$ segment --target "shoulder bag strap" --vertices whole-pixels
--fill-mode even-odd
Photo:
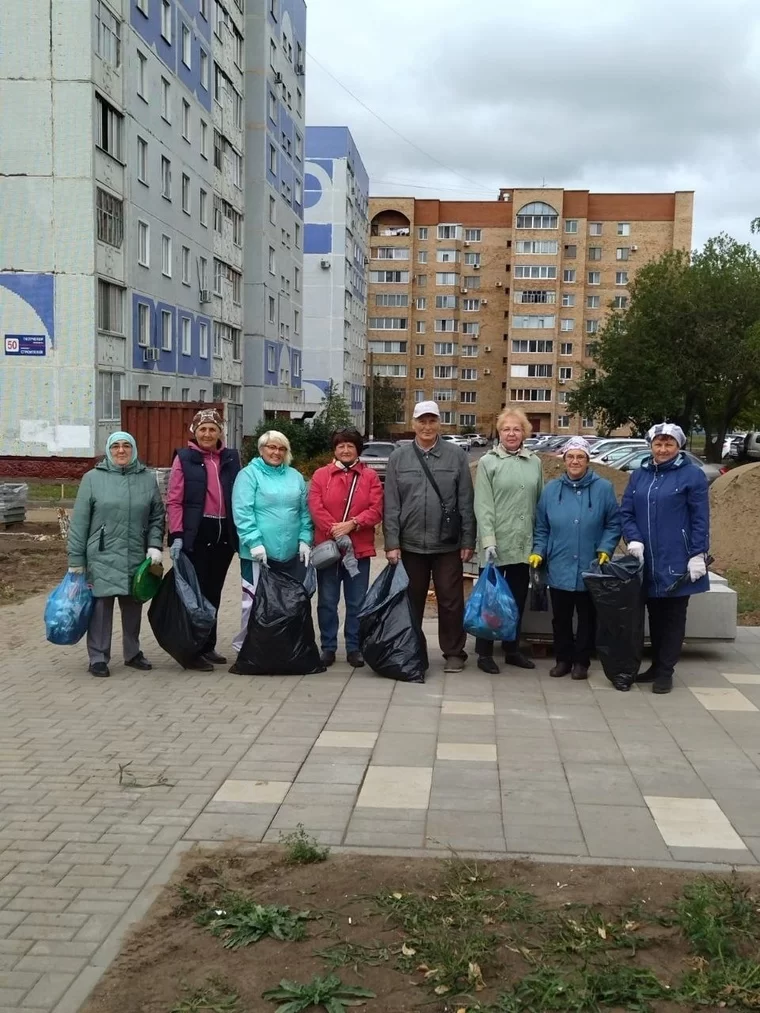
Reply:
[[[414,450],[418,458],[426,477],[437,496],[440,502],[442,509],[446,510],[447,506],[439,487],[434,477],[424,456],[415,442],[413,445]]]
[[[345,522],[348,517],[353,496],[360,477],[359,471],[355,471],[352,479],[352,483],[349,492],[342,520]]]

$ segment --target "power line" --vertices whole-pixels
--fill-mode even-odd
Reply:
[[[475,181],[448,166],[433,156],[400,132],[377,113],[344,84],[323,64],[308,50],[306,55],[342,89],[389,130],[424,156],[428,158],[445,170],[473,185],[477,189],[492,193],[492,190],[481,183]]]
[[[408,181],[375,179],[374,178],[370,181],[373,185],[396,186],[402,186],[417,189],[424,189],[436,191],[442,191],[462,193],[472,193],[472,188],[460,188],[441,186],[435,186],[412,183]]]

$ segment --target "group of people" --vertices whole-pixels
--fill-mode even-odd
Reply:
[[[706,564],[709,535],[707,481],[682,452],[686,439],[680,427],[666,423],[650,429],[651,456],[631,477],[619,508],[612,485],[590,468],[589,443],[575,436],[563,447],[565,474],[544,486],[541,459],[524,445],[532,426],[522,411],[508,408],[497,418],[498,443],[479,460],[474,485],[467,458],[459,447],[440,438],[440,410],[433,400],[416,404],[413,419],[415,439],[396,450],[388,462],[384,491],[376,472],[362,463],[363,437],[353,427],[332,434],[333,462],[315,471],[309,486],[293,466],[288,439],[273,429],[258,440],[258,455],[243,469],[237,452],[224,446],[223,421],[215,409],[203,409],[194,416],[189,444],[176,452],[169,478],[166,513],[154,480],[139,460],[132,436],[117,432],[108,439],[105,459],[82,479],[69,532],[69,567],[76,572],[87,572],[96,602],[86,640],[92,675],[108,676],[114,600],[118,597],[122,614],[125,664],[145,671],[151,667],[139,648],[141,606],[131,595],[131,577],[144,558],[160,562],[167,516],[170,556],[186,553],[195,568],[203,595],[218,609],[229,566],[236,552],[240,555],[245,627],[262,565],[302,578],[317,547],[329,550],[317,573],[317,611],[323,663],[328,668],[337,658],[341,589],[345,604],[344,638],[348,663],[360,668],[359,612],[369,584],[370,560],[375,554],[375,528],[382,520],[387,562],[405,565],[412,610],[421,623],[432,577],[438,606],[438,639],[447,672],[460,672],[466,664],[463,566],[477,553],[481,566],[492,562],[504,576],[523,618],[532,568],[540,572],[551,593],[556,661],[550,676],[587,679],[595,635],[594,609],[582,577],[592,562],[608,563],[622,538],[644,568],[644,590],[649,616],[652,664],[636,681],[653,683],[653,692],[669,693],[683,643],[689,597],[710,587]],[[215,626],[191,667],[207,672],[227,660],[217,651]],[[515,639],[502,644],[505,664],[529,670],[536,666],[521,648],[519,622]],[[499,673],[492,640],[476,639],[477,667],[490,674]]]

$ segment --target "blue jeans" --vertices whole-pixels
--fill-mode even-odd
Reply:
[[[318,591],[318,604],[317,611],[322,650],[333,652],[337,651],[339,622],[338,618],[341,584],[343,585],[346,610],[344,629],[346,648],[347,652],[360,650],[358,613],[369,586],[370,558],[358,559],[359,574],[352,579],[342,564],[336,564],[324,569],[317,571]]]

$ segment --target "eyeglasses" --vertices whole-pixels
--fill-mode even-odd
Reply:
[[[267,444],[264,448],[271,452],[275,452],[285,454],[286,452],[286,448],[280,445]]]

